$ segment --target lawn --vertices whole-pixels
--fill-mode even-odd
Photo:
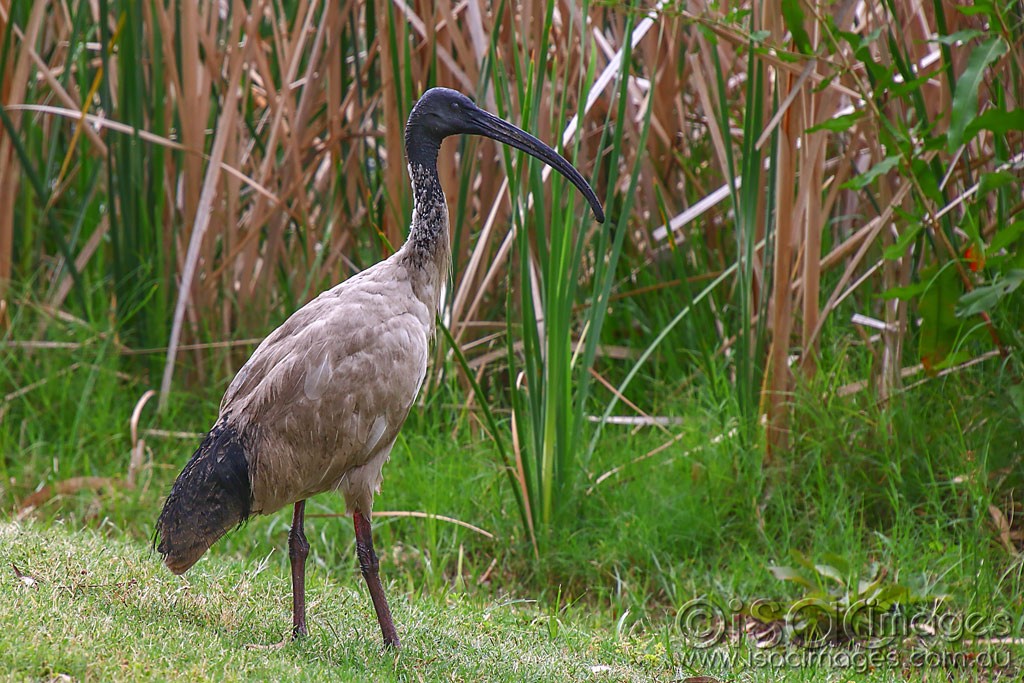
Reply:
[[[480,599],[452,590],[408,596],[396,582],[390,586],[395,617],[403,643],[400,652],[385,650],[357,572],[314,571],[309,584],[310,636],[294,643],[281,640],[288,631],[288,588],[280,553],[244,560],[206,559],[185,580],[169,574],[146,545],[122,540],[113,534],[54,525],[8,522],[0,526],[0,664],[8,680],[317,680],[670,681],[973,680],[1016,679],[1020,650],[1000,644],[957,651],[884,651],[739,647],[687,648],[677,633],[624,627],[585,616],[587,609],[550,610],[532,600],[512,597]]]
[[[644,647],[643,643],[616,639],[612,633],[590,631],[567,620],[557,624],[529,601],[510,599],[481,606],[452,591],[412,599],[392,585],[392,603],[404,645],[399,653],[385,650],[358,572],[313,572],[309,585],[310,637],[275,650],[254,648],[279,643],[290,628],[290,589],[277,557],[255,557],[247,561],[206,560],[184,580],[170,575],[149,548],[92,531],[72,531],[65,526],[6,523],[0,529],[0,560],[5,570],[0,588],[0,668],[13,680],[140,680],[648,680],[664,670],[665,661],[633,656],[631,646]]]

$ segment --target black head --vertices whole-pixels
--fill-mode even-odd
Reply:
[[[603,209],[591,187],[576,169],[553,149],[525,131],[479,108],[468,97],[457,91],[445,88],[433,88],[424,93],[412,109],[406,128],[406,146],[410,164],[436,165],[436,156],[442,140],[446,137],[459,134],[473,134],[488,137],[521,150],[543,161],[567,178],[577,187],[590,204],[598,221],[604,222]]]

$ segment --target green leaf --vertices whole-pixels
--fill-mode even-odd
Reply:
[[[957,11],[966,16],[973,16],[985,14],[990,15],[995,14],[995,8],[993,4],[990,0],[975,0],[971,5],[962,5],[956,7]]]
[[[919,223],[915,223],[900,235],[895,243],[886,248],[884,252],[884,259],[893,260],[903,257],[910,245],[916,238],[924,226]]]
[[[946,147],[946,135],[940,135],[938,136],[930,136],[923,139],[923,144],[920,150],[925,152],[932,151],[940,151],[944,152]]]
[[[936,368],[951,352],[955,344],[961,323],[955,312],[956,303],[963,291],[963,285],[955,268],[947,266],[940,269],[929,281],[922,271],[922,280],[927,280],[927,287],[918,300],[918,311],[922,321],[919,340],[919,357],[927,372],[934,372]]]
[[[917,179],[922,191],[934,202],[938,205],[944,204],[945,200],[933,167],[927,162],[920,158],[914,158],[911,162],[911,169],[913,174]]]
[[[964,138],[970,140],[981,130],[988,130],[998,135],[1004,135],[1009,132],[1024,130],[1024,109],[1007,110],[1003,109],[988,109],[972,121],[965,130]]]
[[[919,282],[904,286],[896,286],[889,289],[881,294],[881,298],[887,300],[894,299],[909,300],[916,296],[920,295],[927,287],[927,282]]]
[[[934,75],[930,73],[925,74],[913,79],[894,84],[890,89],[891,94],[897,97],[901,97],[911,93],[917,92],[923,84],[930,80]]]
[[[836,553],[827,553],[823,555],[822,560],[829,565],[835,568],[841,575],[846,576],[851,575],[851,567],[847,558]]]
[[[867,598],[873,600],[875,609],[879,612],[886,612],[895,604],[905,604],[912,601],[912,595],[909,589],[899,584],[890,584],[881,586]]]
[[[938,36],[933,40],[928,42],[937,42],[949,46],[955,46],[959,43],[965,43],[979,36],[984,35],[983,31],[976,29],[965,29],[948,35]]]
[[[809,557],[797,549],[793,548],[790,553],[792,557],[798,565],[809,571],[814,571],[814,564]]]
[[[950,124],[947,136],[947,147],[951,153],[965,141],[964,134],[969,124],[976,118],[978,106],[978,93],[984,78],[986,67],[1008,51],[1008,47],[1001,37],[995,36],[975,48],[969,56],[967,66],[957,83],[953,99]]]
[[[996,172],[983,173],[980,180],[978,193],[976,197],[980,198],[989,192],[1011,184],[1014,184],[1019,182],[1016,176],[1006,171],[994,171]]]
[[[855,52],[865,48],[878,39],[881,34],[882,29],[880,27],[873,30],[866,35],[854,32],[838,31],[838,33],[850,46]]]
[[[718,36],[716,32],[709,27],[699,23],[697,25],[697,29],[708,42],[712,46],[716,46],[718,43]]]
[[[862,189],[868,185],[880,176],[888,172],[897,166],[900,161],[900,155],[893,155],[887,157],[881,161],[864,173],[849,180],[841,186],[844,189],[852,189],[857,190]]]
[[[895,67],[891,66],[884,66],[878,63],[871,55],[869,48],[865,47],[856,51],[855,55],[861,62],[867,71],[870,77],[872,87],[876,96],[880,96],[890,85],[893,81],[893,77],[895,72]]]
[[[978,287],[973,290],[962,295],[959,299],[955,312],[956,317],[963,318],[992,310],[1002,298],[1011,294],[1024,282],[1024,270],[1015,269],[996,279],[991,285]]]
[[[841,77],[840,71],[836,70],[824,75],[818,83],[812,88],[812,92],[816,94],[829,90],[837,79]]]
[[[813,50],[810,39],[804,27],[805,16],[800,4],[799,0],[782,0],[781,9],[784,23],[791,34],[794,43],[799,52],[806,54],[812,54]]]
[[[968,317],[983,312],[990,311],[998,302],[1001,297],[1000,288],[994,285],[978,287],[972,291],[964,294],[959,301],[956,310],[956,314],[960,317]]]
[[[1016,385],[1011,385],[1008,392],[1010,396],[1011,402],[1015,407],[1022,422],[1024,422],[1024,384],[1018,384]]]
[[[824,130],[835,132],[843,132],[847,130],[859,119],[865,115],[864,111],[859,110],[849,114],[835,117],[807,129],[808,133]]]
[[[768,568],[775,578],[781,581],[788,581],[798,583],[809,588],[814,588],[814,585],[795,568],[786,566],[769,566]]]
[[[1016,221],[996,232],[989,245],[987,251],[992,252],[996,252],[1013,244],[1024,232],[1024,221]]]
[[[820,576],[830,579],[841,586],[845,586],[845,578],[839,570],[832,566],[825,564],[816,564],[815,569]]]

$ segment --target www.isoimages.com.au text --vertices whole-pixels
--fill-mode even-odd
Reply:
[[[724,648],[698,649],[682,653],[680,671],[730,671],[738,669],[837,669],[854,671],[860,673],[881,669],[909,668],[914,669],[953,669],[982,671],[1007,668],[1013,663],[1009,649],[996,649],[977,651],[898,650],[894,648],[882,650],[853,650],[836,647],[811,650],[796,648],[749,649],[735,650]]]

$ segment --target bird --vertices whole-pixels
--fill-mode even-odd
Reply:
[[[405,128],[406,155],[413,192],[413,211],[407,239],[392,255],[318,295],[295,312],[261,342],[230,383],[221,401],[218,418],[176,479],[158,517],[153,543],[171,573],[182,574],[192,567],[217,540],[255,515],[269,515],[291,504],[293,518],[287,541],[292,583],[292,639],[308,635],[305,604],[305,565],[310,546],[304,532],[305,501],[314,495],[332,491],[340,493],[353,520],[360,571],[366,583],[386,647],[399,648],[400,642],[381,582],[371,527],[372,503],[397,436],[424,382],[437,313],[451,265],[448,210],[436,167],[442,139],[461,134],[484,136],[521,150],[551,166],[572,183],[588,201],[598,222],[604,222],[603,207],[589,184],[570,162],[532,135],[481,108],[461,92],[437,86],[424,92],[412,109]]]

